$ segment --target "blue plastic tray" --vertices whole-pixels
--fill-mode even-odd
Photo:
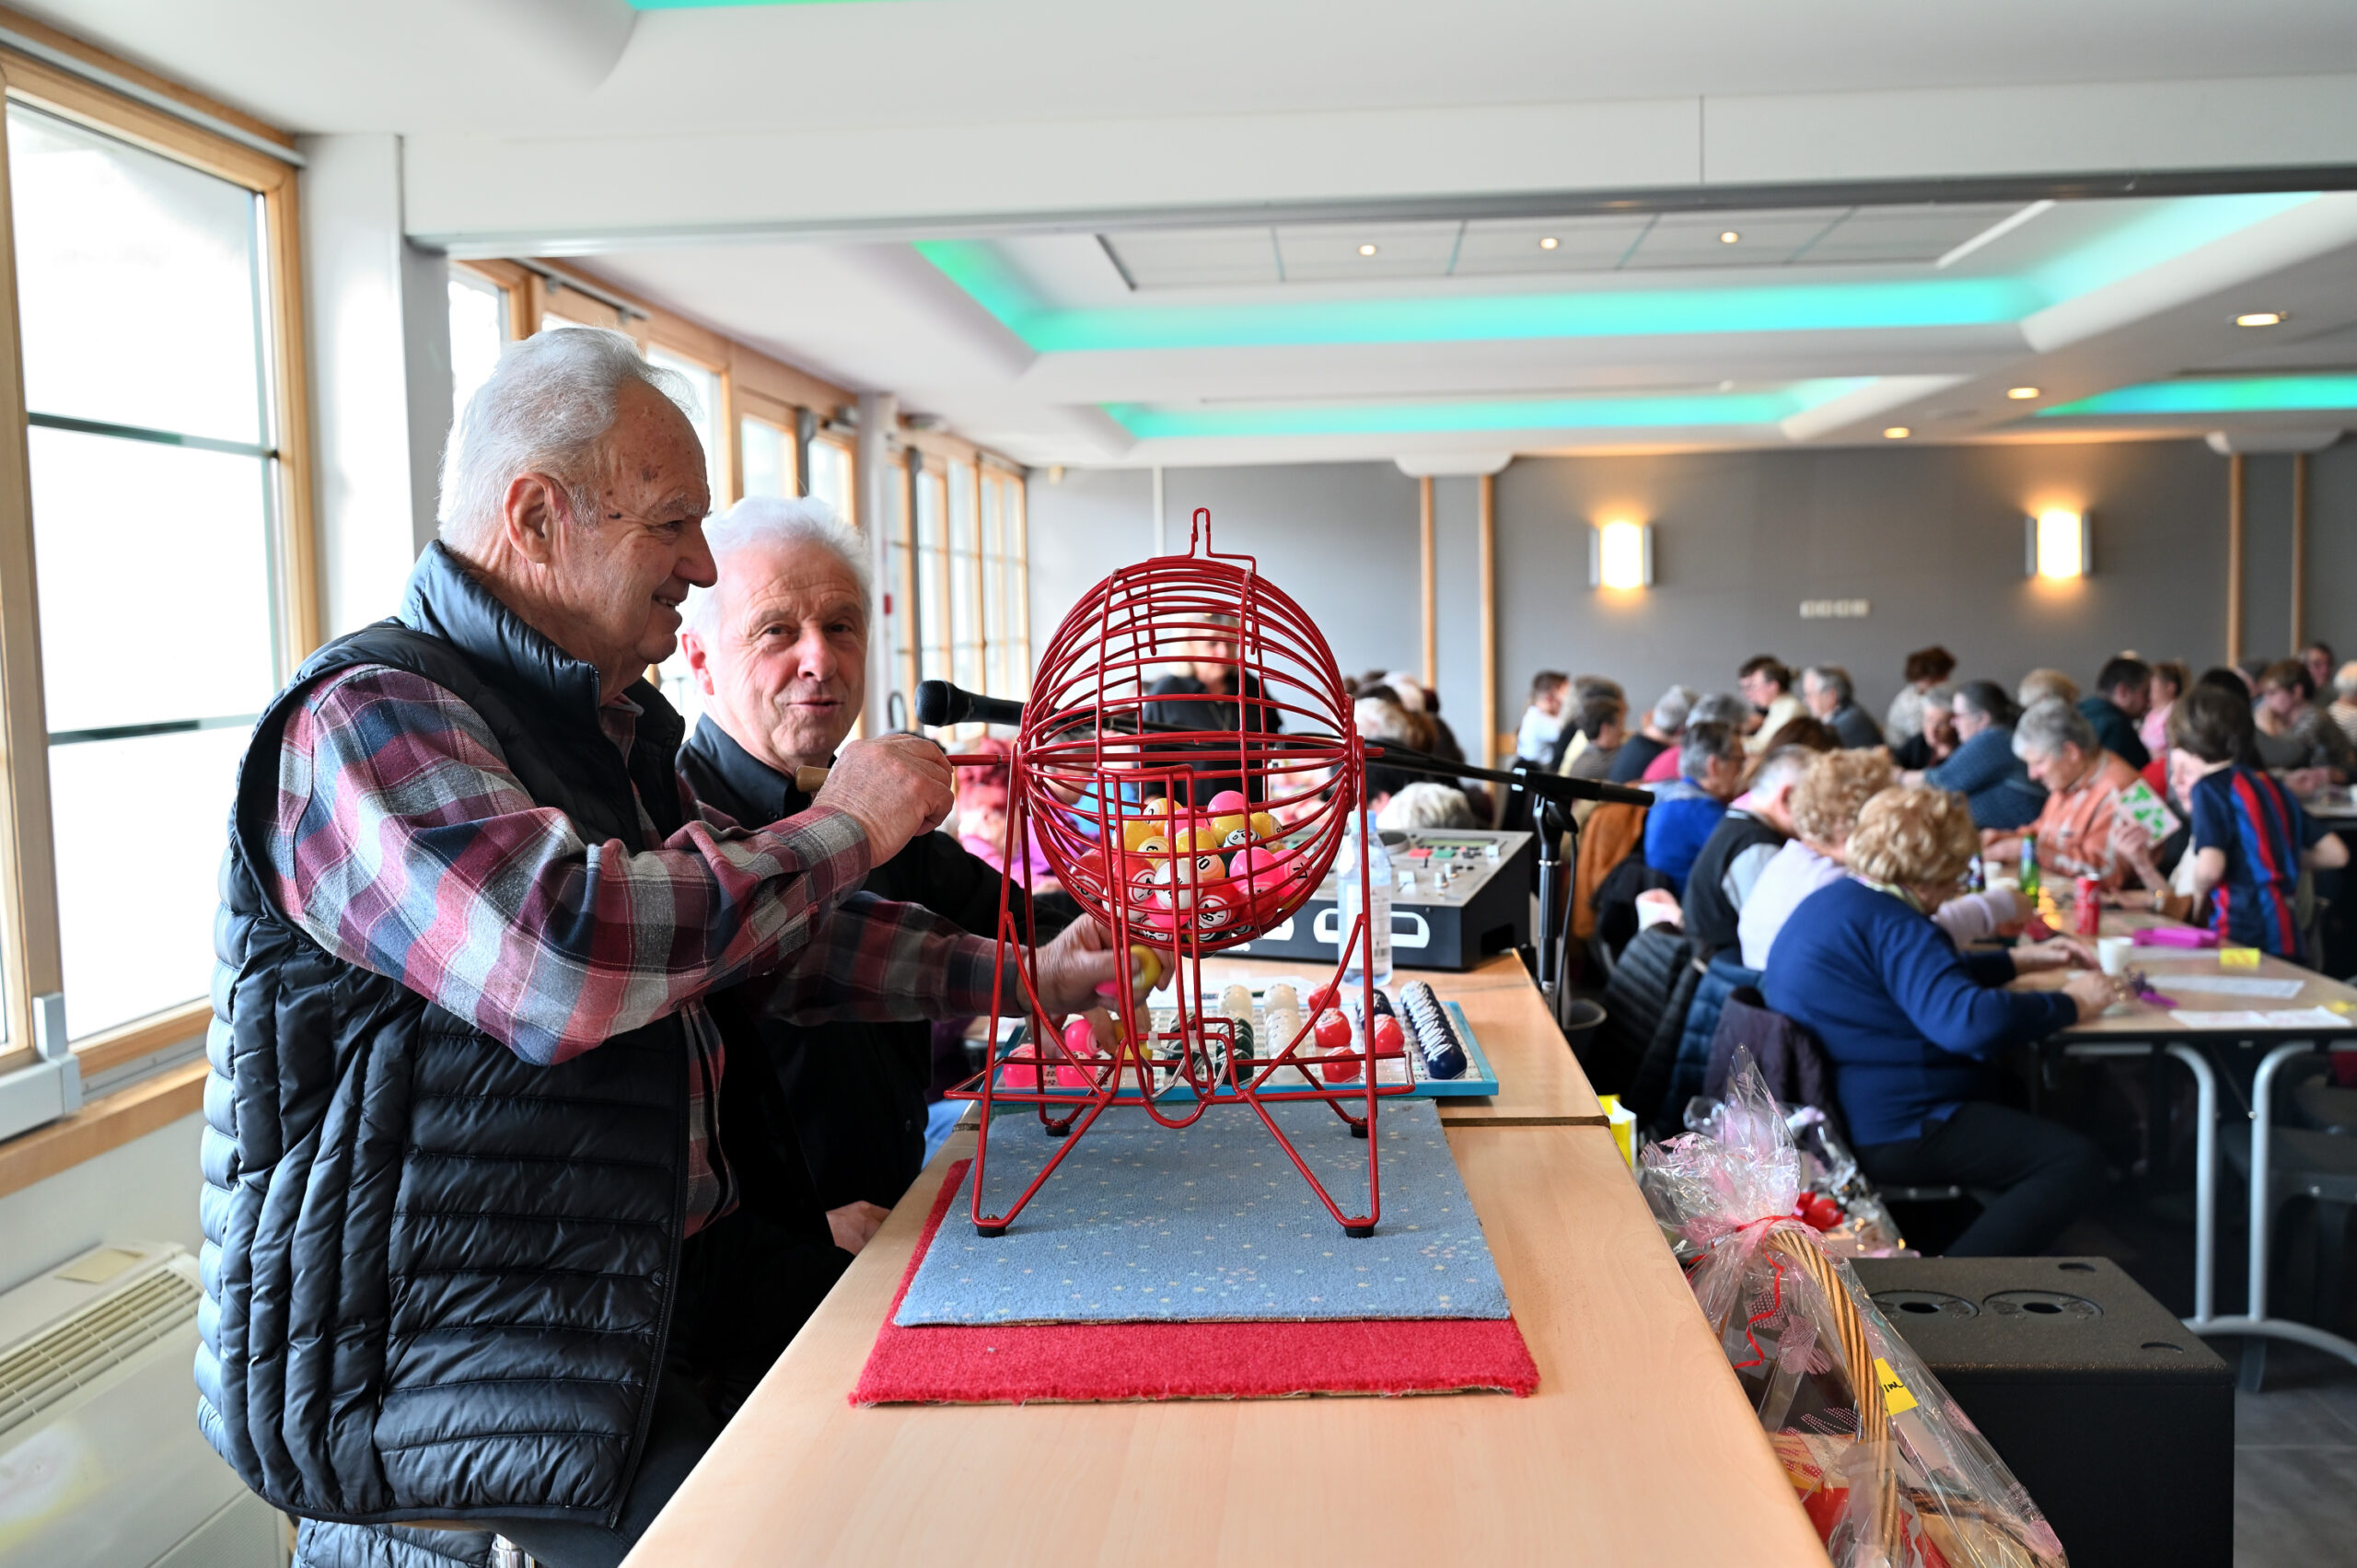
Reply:
[[[1445,1098],[1493,1096],[1500,1090],[1496,1074],[1461,1007],[1452,1000],[1441,999],[1467,1054],[1466,1072],[1452,1080],[1425,1077],[1421,1056],[1411,1058],[1414,1081],[1404,1092],[1394,1088],[1384,1098]],[[1157,1094],[1156,1103],[1193,1101],[1194,1089],[1181,1079]],[[1111,1102],[1116,1105],[1140,1103],[1143,1098],[1136,1090],[1133,1075],[1126,1074]],[[1283,1097],[1288,1089],[1308,1089],[1308,1085],[1279,1079],[1262,1091],[1262,1099]],[[1090,1098],[1090,1090],[1050,1085],[1046,1094],[1077,1100]],[[1024,1036],[1018,1034],[1000,1046],[998,1054],[1002,1059],[1019,1044]],[[1321,1084],[1320,1087],[1341,1087]]]

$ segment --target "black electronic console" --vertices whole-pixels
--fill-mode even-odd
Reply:
[[[1499,953],[1512,951],[1530,941],[1532,833],[1436,829],[1382,834],[1393,865],[1392,956],[1396,967],[1465,970]],[[1238,956],[1338,961],[1341,941],[1335,876],[1330,872],[1308,904],[1266,935],[1230,950]]]

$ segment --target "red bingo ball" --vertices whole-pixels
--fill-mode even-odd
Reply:
[[[1314,1028],[1314,1037],[1319,1047],[1329,1051],[1348,1050],[1352,1042],[1353,1030],[1349,1018],[1338,1009],[1326,1005],[1318,1013]]]
[[[1396,1058],[1404,1055],[1404,1034],[1396,1016],[1378,1015],[1372,1023],[1371,1035],[1376,1053],[1378,1057]]]

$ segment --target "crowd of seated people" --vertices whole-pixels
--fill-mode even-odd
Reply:
[[[2018,891],[2021,863],[2031,854],[2049,889],[2091,877],[2107,902],[2158,911],[2295,962],[2313,963],[2307,873],[2346,865],[2350,854],[2308,807],[2357,780],[2357,668],[2317,644],[2295,658],[2202,671],[2123,654],[2104,662],[2084,689],[2067,670],[2036,668],[2014,685],[1958,676],[1958,660],[1936,646],[1908,656],[1902,688],[1877,726],[1840,665],[1794,667],[1765,654],[1739,666],[1730,693],[1675,683],[1636,716],[1620,684],[1604,677],[1550,673],[1540,692],[1561,722],[1520,735],[1529,766],[1638,784],[1655,794],[1630,851],[1669,891],[1643,894],[1642,920],[1678,924],[1699,967],[1759,989],[1769,1006],[1805,1027],[1829,1061],[1839,1116],[1868,1175],[1888,1185],[1969,1188],[1983,1206],[1947,1251],[1986,1255],[2046,1249],[2101,1191],[2104,1163],[2089,1138],[2009,1103],[2004,1056],[2116,999],[2088,945],[2070,936],[2023,937],[2037,908]],[[2033,988],[2010,983],[2042,970],[2071,972]]]

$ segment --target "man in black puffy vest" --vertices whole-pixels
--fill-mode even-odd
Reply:
[[[749,497],[706,530],[719,581],[688,601],[680,648],[703,710],[678,761],[696,799],[747,823],[795,816],[813,799],[795,784],[798,771],[833,764],[864,703],[872,592],[862,541],[821,501]],[[737,1064],[760,1081],[762,1132],[778,1156],[779,1208],[791,1213],[802,1272],[793,1304],[804,1313],[828,1290],[918,1174],[924,1158],[933,1071],[931,1028],[923,1022],[845,1021],[805,1027],[765,1015],[745,1020],[763,1046],[758,1064],[745,1052]],[[994,937],[1004,897],[1003,875],[944,831],[920,834],[869,874],[865,889],[884,898],[923,905],[976,935]],[[1038,934],[1053,935],[1076,912],[1069,899],[1052,893],[1038,900]],[[714,999],[715,1011],[730,1019],[737,992]],[[1020,898],[1011,901],[1018,923],[1032,913]]]
[[[923,1016],[988,1008],[994,948],[932,913],[860,891],[866,874],[941,820],[954,799],[946,761],[928,741],[899,736],[846,747],[824,789],[795,817],[748,827],[703,818],[673,771],[681,726],[642,673],[669,653],[689,588],[712,583],[703,455],[669,380],[618,333],[565,329],[514,344],[459,421],[445,464],[441,541],[419,560],[400,613],[317,653],[264,713],[242,765],[224,873],[205,1135],[200,1423],[217,1451],[269,1502],[304,1519],[306,1562],[384,1562],[464,1536],[350,1527],[447,1520],[495,1527],[554,1568],[615,1563],[718,1432],[729,1386],[784,1342],[763,1307],[780,1268],[776,1232],[748,1206],[726,1136],[728,1045],[704,998],[768,972],[764,1006],[787,1018]],[[1083,921],[1039,956],[1043,1003],[1075,1010],[1113,970],[1101,929]]]

